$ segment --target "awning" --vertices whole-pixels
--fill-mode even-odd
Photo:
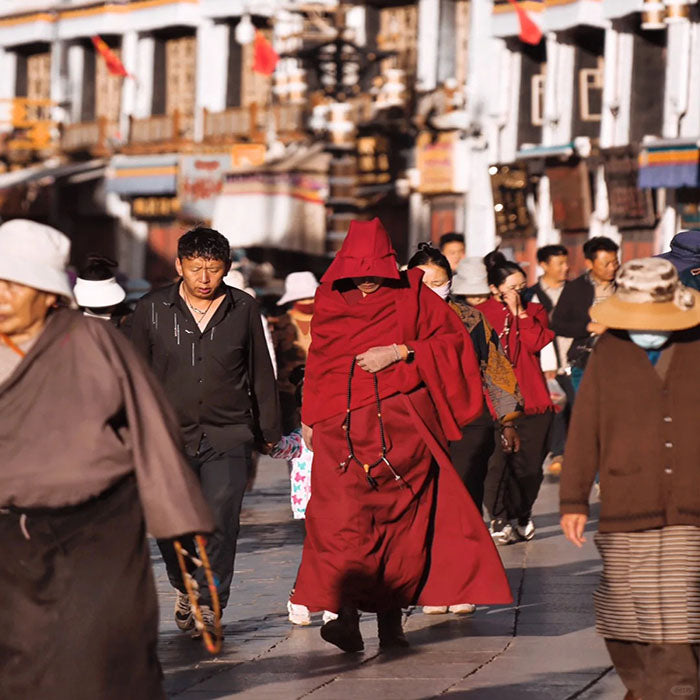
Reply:
[[[105,160],[96,159],[84,162],[51,166],[46,164],[0,174],[0,190],[5,190],[20,185],[47,179],[54,182],[56,179],[67,178],[70,182],[72,178],[77,178],[81,181],[101,177],[105,174]]]
[[[574,155],[576,151],[574,142],[561,145],[547,146],[525,146],[516,152],[516,160],[524,160],[536,158],[568,158]]]
[[[178,154],[171,153],[158,155],[130,156],[119,155],[112,158],[107,176],[107,192],[113,192],[125,196],[176,195],[177,191],[178,163]]]
[[[234,170],[226,175],[221,195],[216,200],[211,225],[223,233],[235,247],[265,246],[321,254],[325,252],[326,221],[326,202],[328,198],[328,169],[330,156],[319,145],[309,148],[292,149],[287,157],[260,166]]]
[[[700,142],[696,139],[669,139],[646,143],[640,152],[638,185],[640,189],[655,188],[668,188],[675,189],[685,187],[700,187]]]

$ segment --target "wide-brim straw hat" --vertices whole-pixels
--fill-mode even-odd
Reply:
[[[285,290],[283,295],[277,303],[278,307],[288,303],[305,299],[313,299],[319,284],[313,273],[309,271],[291,272],[285,279]]]
[[[88,280],[78,277],[75,285],[73,289],[76,300],[79,306],[91,308],[104,308],[114,306],[122,302],[126,297],[126,292],[118,283],[115,276],[104,280]]]
[[[454,295],[474,296],[485,296],[491,294],[487,279],[487,270],[482,258],[478,257],[466,257],[459,262],[452,280],[452,285],[451,290]]]
[[[52,227],[31,220],[15,219],[0,225],[0,279],[21,284],[42,291],[52,293],[65,298],[71,305],[75,304],[71,285],[67,272],[71,243],[67,236]]]
[[[645,258],[625,262],[617,273],[617,289],[612,296],[591,308],[590,313],[592,320],[609,328],[644,331],[672,331],[688,329],[700,324],[700,293],[684,286],[680,283],[676,269],[671,262],[658,258]]]

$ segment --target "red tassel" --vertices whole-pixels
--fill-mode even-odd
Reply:
[[[537,45],[541,42],[543,35],[542,31],[538,25],[533,21],[517,0],[508,0],[514,7],[519,19],[520,29],[519,39],[524,43],[532,45]]]
[[[257,30],[254,43],[254,54],[253,71],[269,76],[273,73],[279,60],[279,56],[273,48],[272,45],[260,31]]]

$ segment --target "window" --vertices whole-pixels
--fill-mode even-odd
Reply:
[[[267,106],[270,98],[272,81],[271,77],[253,71],[254,55],[254,42],[242,46],[235,39],[235,23],[230,27],[229,40],[229,52],[227,66],[227,81],[226,104],[227,108],[248,107],[255,104],[262,108]],[[272,41],[272,30],[260,27],[258,18],[254,18],[256,29],[262,33],[268,41]]]
[[[192,36],[183,36],[166,40],[165,41],[166,98],[166,114],[172,114],[177,111],[182,115],[190,115],[194,114],[196,74],[196,38]]]
[[[533,126],[541,127],[544,123],[544,109],[545,87],[545,73],[544,72],[531,77],[531,112],[530,119]]]
[[[254,47],[255,41],[242,46],[242,60],[239,69],[241,72],[241,106],[248,107],[255,104],[262,108],[266,107],[268,102],[271,90],[271,76],[264,75],[253,70],[255,48]],[[272,31],[268,29],[258,29],[268,41],[272,41]]]
[[[383,68],[400,68],[408,74],[415,74],[417,62],[417,31],[418,13],[417,4],[405,6],[382,8],[379,14],[379,33],[377,37],[377,46],[382,51],[397,51],[397,56],[387,59],[386,64]]]
[[[598,65],[594,68],[584,68],[579,70],[580,119],[584,122],[600,122],[602,117],[602,96],[604,76],[604,61],[602,57],[598,57],[597,61]]]
[[[647,135],[658,136],[662,135],[667,50],[666,46],[667,32],[638,30],[634,33],[632,82],[630,112],[630,143],[640,142]]]
[[[27,90],[26,94],[27,98],[34,100],[46,100],[50,99],[51,73],[51,57],[49,52],[29,55],[27,58]]]
[[[583,136],[591,138],[599,138],[603,107],[602,102],[604,75],[604,55],[605,31],[596,27],[580,26],[571,32],[570,36],[575,48],[574,83],[574,99],[572,115],[572,138]]]
[[[513,42],[509,46],[509,50],[515,54],[519,54],[521,63],[518,114],[518,126],[517,141],[519,145],[541,143],[542,137],[542,128],[544,121],[544,98],[546,67],[546,43],[542,42],[537,46],[531,46]]]
[[[110,123],[114,123],[118,122],[120,114],[121,96],[121,90],[124,78],[110,73],[105,62],[100,56],[96,56],[95,83],[95,114],[97,118],[106,118]],[[112,46],[108,43],[112,51],[117,57],[121,58],[121,49]]]

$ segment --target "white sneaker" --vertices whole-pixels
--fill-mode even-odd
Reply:
[[[176,590],[176,599],[174,609],[175,622],[178,628],[183,631],[191,630],[195,624],[194,617],[189,596],[185,593]]]
[[[490,525],[489,530],[495,544],[498,545],[506,545],[515,542],[517,538],[510,523],[498,520],[496,521],[492,521]]]
[[[536,531],[535,525],[532,519],[530,518],[525,525],[516,524],[515,531],[519,538],[525,541],[529,541],[533,539],[535,535]]]
[[[446,614],[448,610],[448,606],[423,606],[422,610],[424,614],[431,615]]]
[[[327,622],[332,621],[338,619],[338,614],[326,610],[323,614],[323,619],[322,617],[323,624],[326,624]]]
[[[449,606],[448,611],[454,614],[461,615],[469,615],[473,614],[476,610],[476,605],[468,603],[453,605]]]
[[[288,618],[292,624],[303,626],[311,625],[311,616],[307,607],[299,604],[294,604],[289,601],[287,602]]]

